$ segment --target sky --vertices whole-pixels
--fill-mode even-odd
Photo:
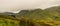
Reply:
[[[60,0],[0,0],[0,12],[12,12],[16,13],[20,11],[20,10],[29,9],[27,10],[39,8],[44,9],[54,6],[60,6]]]

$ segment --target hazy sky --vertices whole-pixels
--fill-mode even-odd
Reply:
[[[0,12],[16,12],[14,11],[18,12],[20,10],[24,9],[28,9],[41,8],[43,9],[54,6],[58,6],[59,5],[60,7],[60,0],[0,0]]]

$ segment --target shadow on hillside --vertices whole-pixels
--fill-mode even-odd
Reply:
[[[21,19],[19,25],[21,26],[53,26],[48,24],[42,23],[41,23],[38,25],[38,24],[33,22],[29,20]]]

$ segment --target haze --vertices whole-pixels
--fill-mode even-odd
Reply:
[[[16,13],[23,9],[34,9],[38,8],[45,9],[49,7],[56,6],[60,6],[60,0],[0,0],[0,12],[12,12]]]

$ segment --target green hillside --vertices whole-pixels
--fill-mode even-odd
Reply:
[[[18,13],[14,14],[16,13],[4,12],[6,13],[0,13],[0,26],[60,26],[60,6],[54,6],[56,7],[51,7],[44,10],[38,9],[39,8],[32,10],[22,10]]]

